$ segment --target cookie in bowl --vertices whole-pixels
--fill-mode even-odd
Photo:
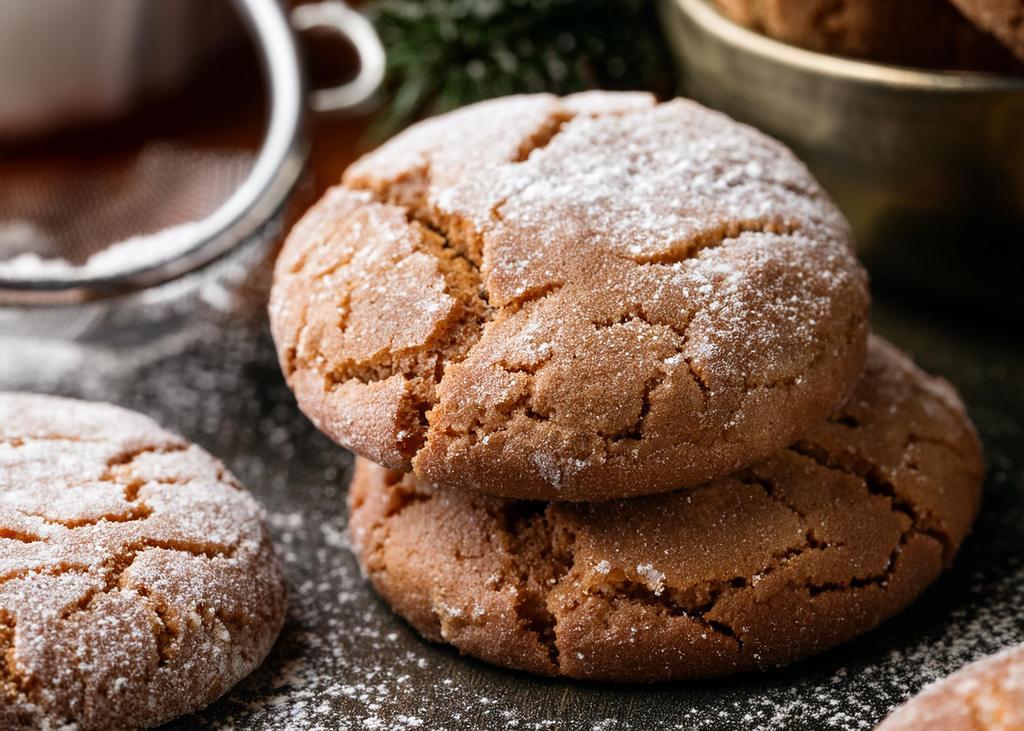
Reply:
[[[980,28],[989,32],[1008,48],[1017,58],[1024,62],[1024,4],[1019,0],[950,0],[960,11]]]
[[[827,0],[714,0],[714,4],[732,21],[780,41],[813,51],[884,63],[920,68],[1004,72],[1018,72],[1022,69],[1011,53],[986,31],[995,30],[978,21],[983,17],[1009,33],[1011,27],[1008,21],[1010,6],[1020,7],[1018,0],[946,0],[849,0],[839,3]]]

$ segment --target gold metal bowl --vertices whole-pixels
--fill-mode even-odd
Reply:
[[[704,0],[660,0],[662,14],[687,95],[784,141],[803,159],[846,214],[857,235],[861,253],[875,280],[884,285],[958,299],[953,307],[977,306],[1011,319],[1024,318],[1024,116],[1024,77],[974,73],[924,71],[848,59],[804,50],[752,32],[723,17]]]

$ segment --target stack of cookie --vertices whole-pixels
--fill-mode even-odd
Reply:
[[[645,94],[586,93],[561,99],[541,94],[487,102],[419,124],[359,161],[293,231],[278,262],[270,312],[281,365],[303,409],[323,432],[360,455],[349,496],[352,536],[358,558],[381,595],[424,636],[501,665],[550,675],[628,681],[707,677],[789,662],[864,633],[911,602],[950,562],[977,511],[983,467],[977,437],[953,388],[923,373],[893,347],[869,334],[869,289],[845,220],[803,165],[785,147],[754,130],[684,99],[661,104]]]

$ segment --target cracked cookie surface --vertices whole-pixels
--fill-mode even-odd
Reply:
[[[417,125],[357,162],[293,230],[277,264],[269,312],[282,368],[303,410],[333,439],[380,464],[450,485],[506,497],[582,501],[650,494],[723,476],[772,453],[829,412],[854,384],[864,363],[870,306],[865,274],[852,251],[848,225],[802,164],[782,144],[685,99],[657,105],[648,94],[589,93],[561,99],[541,94],[482,103]]]
[[[1014,5],[1020,10],[1020,0],[955,0],[951,2],[929,0],[784,0],[713,0],[721,12],[732,21],[780,41],[814,51],[912,67],[1013,72],[1020,68],[1011,55],[985,31],[993,32],[992,22],[999,21],[1000,30],[1011,31],[1010,17]],[[983,18],[968,11],[972,8],[981,9]]]
[[[923,729],[941,729],[945,731],[1018,731],[1024,727],[1024,643],[974,662],[949,676],[933,683],[893,712],[876,727],[876,731],[917,731]]]
[[[667,494],[594,503],[518,501],[466,493],[359,460],[349,495],[354,552],[379,593],[424,636],[493,663],[543,674],[616,681],[653,681],[709,677],[781,664],[821,651],[866,632],[910,603],[949,564],[977,513],[983,473],[980,445],[955,390],[945,381],[925,375],[892,346],[873,337],[865,374],[844,406],[793,445],[725,479]]]
[[[150,418],[110,405],[37,395],[0,393],[0,729],[73,728],[77,731],[148,728],[210,704],[260,664],[282,626],[286,603],[283,573],[257,504],[220,462],[195,445],[160,428]]]

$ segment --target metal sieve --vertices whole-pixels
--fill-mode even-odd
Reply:
[[[339,1],[296,7],[290,20],[277,0],[231,0],[254,40],[260,61],[269,110],[262,142],[257,155],[188,152],[158,144],[144,148],[133,164],[83,182],[60,174],[29,181],[20,203],[13,195],[0,202],[0,227],[5,236],[5,249],[0,249],[0,335],[51,335],[80,339],[91,335],[103,340],[116,340],[129,322],[143,319],[146,331],[179,309],[182,299],[218,300],[216,278],[227,274],[237,282],[247,277],[280,227],[283,210],[302,173],[308,150],[304,127],[306,86],[294,31],[324,26],[348,38],[359,57],[360,67],[354,79],[336,88],[314,91],[308,102],[317,112],[353,110],[372,98],[384,75],[384,51],[370,23]],[[136,332],[130,339],[144,340],[147,334]],[[72,210],[89,214],[70,216]]]

